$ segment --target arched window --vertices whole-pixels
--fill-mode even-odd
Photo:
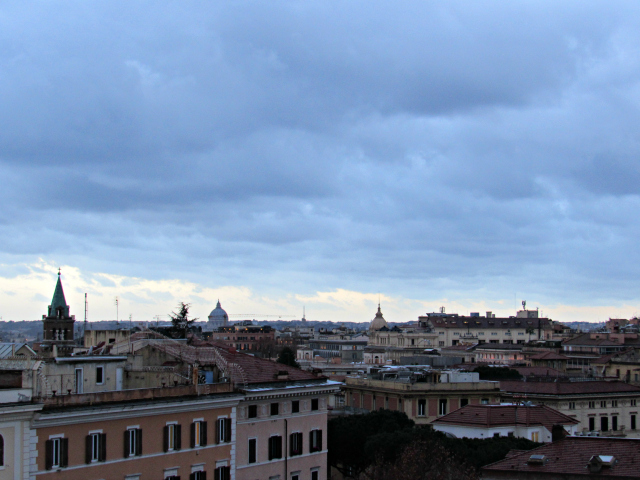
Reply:
[[[4,439],[2,435],[0,435],[0,466],[4,466]]]

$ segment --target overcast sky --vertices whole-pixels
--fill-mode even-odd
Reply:
[[[406,321],[442,306],[462,314],[488,310],[509,316],[522,301],[557,320],[596,320],[640,314],[640,207],[640,4],[636,2],[540,1],[393,2],[351,1],[210,2],[44,1],[4,1],[0,7],[0,313],[3,319],[36,319],[47,311],[59,266],[72,312],[82,318],[84,292],[88,292],[91,320],[116,318],[113,296],[121,296],[119,315],[142,320],[165,314],[180,300],[192,302],[195,315],[205,318],[219,297],[228,314],[300,315],[305,304],[309,319],[367,321],[374,316],[379,294],[387,320]]]

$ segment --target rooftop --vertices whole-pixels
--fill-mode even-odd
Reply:
[[[611,466],[603,465],[599,472],[602,477],[629,478],[637,479],[640,466],[640,439],[591,437],[567,437],[561,440],[545,445],[529,451],[519,452],[502,460],[482,468],[487,473],[495,471],[508,471],[513,475],[518,472],[544,474],[558,474],[586,476],[590,473],[589,465],[596,456],[601,458],[601,465],[608,456],[614,457]],[[541,456],[538,461],[530,461],[532,455]]]
[[[511,404],[507,405],[475,405],[469,404],[435,420],[433,424],[444,424],[491,428],[503,426],[543,426],[551,432],[553,425],[574,425],[581,422],[546,406],[527,406]]]
[[[590,395],[624,393],[636,393],[640,394],[640,386],[631,385],[623,382],[613,381],[554,381],[550,382],[542,381],[500,381],[500,390],[511,393],[538,395]]]

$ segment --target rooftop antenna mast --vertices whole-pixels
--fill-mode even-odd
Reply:
[[[115,303],[117,315],[116,320],[116,324],[118,324],[119,318],[119,298],[117,295],[115,298]]]
[[[87,293],[85,293],[85,300],[84,319],[84,330],[86,333],[87,328],[88,314],[88,306]]]

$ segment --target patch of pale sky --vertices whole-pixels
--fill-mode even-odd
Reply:
[[[492,312],[499,316],[513,315],[520,306],[520,300],[516,298],[491,302],[472,298],[458,299],[445,298],[435,299],[415,299],[372,292],[362,292],[339,288],[334,290],[284,295],[258,295],[251,287],[227,285],[214,288],[196,283],[174,279],[150,279],[87,271],[72,266],[62,265],[62,279],[67,301],[78,321],[84,317],[84,293],[88,291],[89,321],[114,320],[117,314],[120,320],[127,320],[130,314],[134,321],[153,321],[157,315],[163,321],[181,300],[192,304],[192,315],[204,321],[219,298],[232,320],[240,320],[240,314],[254,314],[258,319],[273,320],[280,315],[285,320],[300,317],[305,306],[308,320],[321,320],[367,322],[373,318],[379,301],[386,319],[392,322],[416,321],[419,315],[445,308],[446,312],[463,314]],[[0,315],[3,320],[36,320],[46,313],[47,304],[42,299],[52,296],[56,280],[58,266],[51,260],[40,259],[35,263],[8,265],[14,269],[20,267],[28,272],[12,276],[0,276]],[[628,318],[638,313],[638,308],[630,304],[586,306],[557,304],[553,305],[539,305],[533,300],[527,303],[529,308],[540,308],[542,314],[560,321],[603,321],[610,317]],[[119,299],[118,313],[115,304],[116,295]]]

